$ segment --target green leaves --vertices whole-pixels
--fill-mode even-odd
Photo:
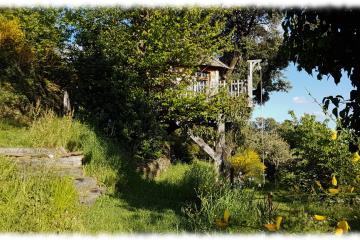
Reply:
[[[359,62],[360,50],[357,43],[360,41],[360,36],[357,32],[359,28],[359,24],[357,20],[360,15],[360,11],[357,9],[292,9],[286,10],[286,14],[282,24],[284,31],[284,52],[287,56],[288,60],[298,64],[299,69],[304,69],[310,74],[314,69],[317,73],[317,78],[320,79],[325,75],[330,75],[334,78],[334,82],[337,84],[341,81],[342,74],[347,73],[354,87],[360,87],[360,71],[357,62]],[[350,98],[345,102],[345,106],[343,110],[339,111],[339,100],[339,96],[332,98],[329,97],[325,99],[325,107],[328,109],[329,103],[326,99],[330,100],[334,104],[335,108],[333,112],[336,116],[340,115],[343,127],[351,129],[355,131],[356,135],[360,136],[360,122],[358,121],[360,114],[360,109],[358,106],[360,101],[359,97],[354,96],[355,92],[359,95],[357,90],[353,90]],[[354,146],[349,146],[353,149]]]

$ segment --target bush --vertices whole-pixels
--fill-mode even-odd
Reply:
[[[254,178],[259,181],[260,181],[262,176],[264,173],[265,167],[263,163],[261,161],[260,157],[257,152],[251,149],[246,149],[242,151],[240,151],[230,158],[229,161],[231,165],[234,169],[236,174],[240,175],[240,179],[245,180],[249,178]]]
[[[314,115],[304,115],[299,121],[293,115],[293,120],[285,122],[279,131],[282,137],[290,144],[295,158],[289,165],[286,170],[284,168],[282,179],[283,184],[289,186],[298,186],[303,190],[310,191],[314,185],[315,181],[320,181],[326,189],[331,185],[331,177],[336,176],[340,185],[350,185],[359,173],[359,163],[352,163],[352,155],[348,150],[349,140],[349,136],[344,130],[336,139],[332,139],[333,132],[326,126],[326,122],[317,122]]]
[[[227,231],[240,231],[240,224],[242,227],[241,231],[248,231],[258,223],[256,212],[256,204],[254,200],[254,191],[242,189],[230,189],[229,184],[219,179],[213,165],[209,163],[198,161],[194,161],[184,175],[184,179],[182,185],[190,186],[193,195],[192,202],[187,204],[182,210],[186,217],[185,227],[191,231],[200,232],[206,232],[219,230],[219,229],[214,222],[216,218],[221,218],[226,208],[231,214],[231,221]]]
[[[78,197],[73,185],[72,179],[56,177],[50,173],[42,172],[36,175],[26,174],[26,171],[19,172],[16,165],[12,162],[4,157],[0,157],[0,219],[0,231],[5,232],[49,232],[78,231],[82,229],[82,225],[80,213],[81,209],[79,205]]]
[[[280,168],[286,167],[292,160],[292,156],[290,150],[289,144],[274,131],[276,130],[267,131],[262,135],[259,130],[252,130],[246,134],[245,141],[245,146],[249,148],[253,149],[260,154],[264,153],[264,163],[266,167],[266,172],[268,180],[273,180],[278,177],[278,173]]]

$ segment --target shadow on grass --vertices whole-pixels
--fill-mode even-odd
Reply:
[[[181,208],[184,204],[192,199],[190,187],[183,184],[172,184],[164,182],[159,182],[152,180],[144,179],[139,173],[135,172],[133,167],[127,166],[122,173],[123,179],[126,181],[119,181],[117,185],[117,196],[125,200],[131,207],[161,211],[168,209],[173,210],[176,214],[181,214]]]
[[[117,207],[133,212],[132,217],[142,217],[138,213],[142,211],[150,211],[146,216],[147,221],[161,222],[163,218],[170,222],[172,221],[166,218],[175,214],[178,219],[177,221],[185,216],[181,212],[182,207],[188,202],[192,201],[194,197],[194,193],[190,187],[184,183],[180,183],[174,184],[163,181],[159,181],[144,179],[140,174],[135,171],[135,167],[133,164],[133,159],[130,154],[126,151],[126,144],[112,140],[106,139],[98,135],[103,141],[104,154],[106,159],[104,163],[113,168],[113,169],[117,169],[119,178],[116,184],[115,193],[108,197],[117,199],[126,204]],[[87,164],[92,164],[91,151],[89,156],[86,156]],[[178,230],[183,230],[186,228],[177,224]],[[132,219],[135,225],[137,221],[143,221],[140,219]],[[168,213],[172,211],[172,215]]]

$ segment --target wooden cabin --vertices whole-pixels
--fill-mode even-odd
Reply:
[[[249,64],[249,73],[247,79],[240,79],[228,81],[225,77],[225,73],[229,67],[218,59],[214,58],[209,62],[200,66],[200,71],[196,72],[193,78],[193,82],[189,85],[188,90],[195,92],[200,92],[212,95],[216,94],[221,87],[227,88],[230,95],[235,97],[243,94],[247,94],[249,98],[249,106],[252,107],[253,105],[253,90],[252,81],[253,71],[261,69],[260,64],[261,60],[251,60],[247,61]]]

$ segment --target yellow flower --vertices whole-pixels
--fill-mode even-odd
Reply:
[[[333,176],[332,178],[332,182],[331,180],[333,186],[337,186],[337,180],[335,176]]]
[[[331,193],[329,194],[337,194],[341,191],[339,189],[331,188],[330,188],[327,190]]]
[[[343,229],[339,228],[336,228],[335,233],[335,235],[342,235],[343,233]]]
[[[277,231],[276,224],[265,224],[264,227],[269,231],[273,232]]]
[[[224,214],[222,219],[215,219],[215,223],[219,228],[223,228],[227,227],[229,223],[230,215],[229,211],[226,209],[225,208]]]
[[[352,162],[355,163],[359,161],[360,159],[359,152],[355,152],[353,155]]]
[[[283,219],[283,217],[281,216],[277,216],[276,219],[276,229],[279,230],[281,225],[281,223]]]
[[[336,131],[332,131],[331,136],[331,140],[335,141],[337,138],[337,132]]]
[[[346,188],[346,192],[351,193],[354,191],[355,187],[351,186],[347,186]]]
[[[321,215],[315,215],[314,214],[313,219],[317,221],[322,221],[326,220],[326,217]]]
[[[275,224],[273,223],[264,224],[264,226],[268,231],[273,232],[280,230],[281,225],[283,218],[282,216],[277,216],[276,218],[276,222]]]
[[[348,232],[350,230],[350,226],[348,224],[346,220],[341,220],[339,223],[338,221],[337,228],[342,229],[344,233]]]

